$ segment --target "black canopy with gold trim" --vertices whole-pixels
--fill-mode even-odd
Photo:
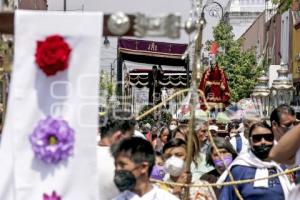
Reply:
[[[162,75],[158,82],[162,87],[169,88],[184,88],[188,87],[189,84],[191,79],[191,73],[187,78],[187,73],[184,71],[178,71],[164,70]],[[130,85],[136,87],[140,88],[145,87],[150,87],[149,79],[149,75],[151,75],[152,69],[134,69],[129,72],[129,79]],[[189,80],[188,82],[186,81]]]

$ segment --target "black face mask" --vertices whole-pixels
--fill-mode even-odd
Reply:
[[[117,187],[118,188],[120,192],[122,192],[126,190],[130,190],[134,188],[136,184],[136,179],[132,172],[131,171],[123,170],[117,170],[119,171],[115,171],[114,182]]]
[[[266,159],[268,157],[269,153],[273,146],[274,145],[267,145],[263,144],[258,146],[254,145],[253,146],[251,149],[251,150],[255,156],[262,160]]]

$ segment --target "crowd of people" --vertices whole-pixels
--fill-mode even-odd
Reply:
[[[190,131],[188,124],[173,119],[167,124],[140,124],[132,118],[117,118],[109,117],[105,124],[99,128],[100,138],[98,142],[98,175],[100,183],[99,191],[101,200],[130,200],[145,199],[149,200],[160,199],[168,200],[184,199],[187,188],[180,184],[189,182],[199,187],[189,187],[189,200],[213,200],[217,199],[226,200],[244,199],[251,200],[263,199],[264,200],[297,199],[299,189],[296,185],[300,177],[297,172],[287,173],[277,176],[272,176],[299,165],[300,155],[299,145],[300,137],[300,127],[293,108],[288,105],[281,105],[272,111],[269,122],[260,120],[257,116],[247,117],[232,120],[226,127],[227,136],[219,135],[218,125],[211,121],[202,122],[196,124],[195,130]],[[191,133],[192,154],[188,155],[188,137]],[[248,180],[248,182],[228,185],[224,185],[225,182]],[[188,159],[190,155],[191,161],[190,171],[188,165]],[[212,136],[210,141],[209,132]],[[216,184],[213,188],[211,184]]]

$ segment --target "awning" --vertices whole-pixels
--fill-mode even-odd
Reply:
[[[187,64],[186,60],[181,59],[188,46],[187,44],[171,43],[153,41],[139,40],[129,39],[123,38],[119,38],[118,43],[119,56],[124,60],[141,63],[154,64],[158,65],[181,66],[186,66]]]

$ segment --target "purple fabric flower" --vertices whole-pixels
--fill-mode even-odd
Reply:
[[[53,191],[51,196],[49,196],[46,194],[43,195],[43,200],[61,200],[61,197],[57,195],[55,191]]]
[[[29,137],[32,147],[36,157],[42,160],[47,163],[51,163],[56,164],[60,161],[65,159],[69,156],[73,154],[74,144],[74,131],[68,124],[66,120],[60,119],[56,119],[49,116],[45,120],[40,120],[38,125],[33,132]]]

